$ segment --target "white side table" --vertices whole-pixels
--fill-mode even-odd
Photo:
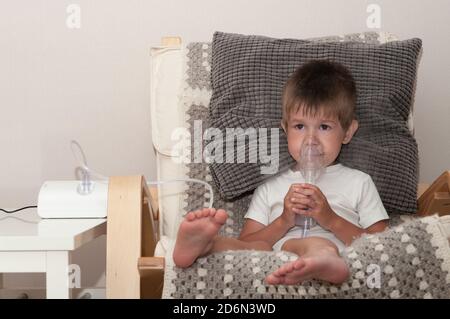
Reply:
[[[37,214],[36,209],[30,209],[10,214],[0,212],[0,273],[41,272],[46,272],[47,298],[70,299],[69,271],[70,259],[70,252],[106,233],[106,219],[41,219]]]

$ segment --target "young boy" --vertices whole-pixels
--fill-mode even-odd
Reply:
[[[325,164],[325,171],[315,185],[305,184],[301,173],[293,168],[269,179],[255,190],[242,231],[238,239],[217,236],[219,229],[226,222],[227,216],[225,210],[205,209],[188,213],[180,226],[173,254],[174,263],[180,267],[188,267],[199,257],[218,251],[247,249],[266,250],[282,250],[292,252],[300,257],[296,260],[286,264],[265,278],[268,284],[296,284],[309,279],[318,279],[337,284],[344,282],[349,276],[348,267],[340,254],[343,248],[363,233],[373,233],[383,231],[387,226],[388,217],[375,186],[370,176],[360,171],[348,168],[336,162],[342,145],[349,143],[358,128],[358,123],[355,118],[356,88],[352,76],[346,68],[340,64],[326,61],[311,61],[296,70],[285,85],[282,104],[282,121],[281,125],[287,136],[289,153],[295,160],[299,159],[301,146],[304,140],[321,145]],[[302,238],[302,230],[294,224],[297,214],[311,217],[317,222],[317,226],[311,228],[307,233],[306,238]]]

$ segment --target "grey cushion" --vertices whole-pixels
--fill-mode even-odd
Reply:
[[[357,104],[357,115],[360,127],[353,139],[348,145],[343,146],[339,159],[342,164],[368,173],[373,179],[388,212],[415,213],[417,208],[416,197],[418,174],[418,154],[417,143],[408,129],[407,122],[413,98],[417,62],[421,47],[421,39],[412,39],[381,44],[368,44],[356,42],[322,42],[288,39],[282,39],[215,32],[212,44],[212,63],[211,76],[212,94],[209,111],[209,124],[225,132],[225,128],[279,128],[279,164],[277,172],[286,170],[293,162],[287,150],[287,140],[280,127],[281,113],[281,98],[282,88],[288,77],[299,66],[308,61],[315,59],[325,59],[340,62],[349,68],[355,79],[358,93]],[[235,198],[254,189],[272,175],[260,173],[261,162],[253,163],[238,163],[238,159],[246,155],[241,152],[235,158],[233,163],[210,163],[211,173],[220,193],[227,199]],[[248,142],[245,150],[248,157]]]

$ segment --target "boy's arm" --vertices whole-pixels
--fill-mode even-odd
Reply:
[[[287,233],[287,231],[291,228],[280,216],[271,223],[266,226],[256,221],[251,219],[247,219],[240,233],[239,240],[248,242],[255,241],[264,241],[272,246]]]
[[[308,184],[302,184],[301,191],[304,197],[300,202],[310,208],[302,213],[304,215],[313,217],[323,228],[332,232],[342,241],[347,245],[351,244],[354,239],[360,236],[364,233],[374,233],[383,231],[388,226],[387,222],[388,218],[387,214],[380,214],[379,221],[364,229],[357,226],[336,214],[331,208],[325,196],[318,187]],[[368,213],[375,210],[381,209],[377,203],[381,203],[381,198],[380,200],[376,190],[370,190],[365,190],[365,194],[369,193],[376,194],[376,196],[366,197],[370,199],[369,204],[359,208]],[[376,188],[373,184],[372,188]]]
[[[353,224],[341,217],[336,214],[335,215],[328,228],[332,232],[334,233],[336,237],[342,241],[347,245],[349,245],[358,237],[365,233],[371,234],[384,231],[388,225],[387,220],[381,220],[373,224],[365,229],[359,227]]]

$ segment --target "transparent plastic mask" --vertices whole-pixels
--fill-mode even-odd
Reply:
[[[312,135],[310,135],[304,140],[300,150],[300,155],[296,167],[301,173],[306,183],[315,185],[325,170],[325,162],[323,148],[319,140]],[[313,218],[300,215],[296,215],[296,225],[303,229],[303,237],[305,237],[308,230],[317,224]]]

